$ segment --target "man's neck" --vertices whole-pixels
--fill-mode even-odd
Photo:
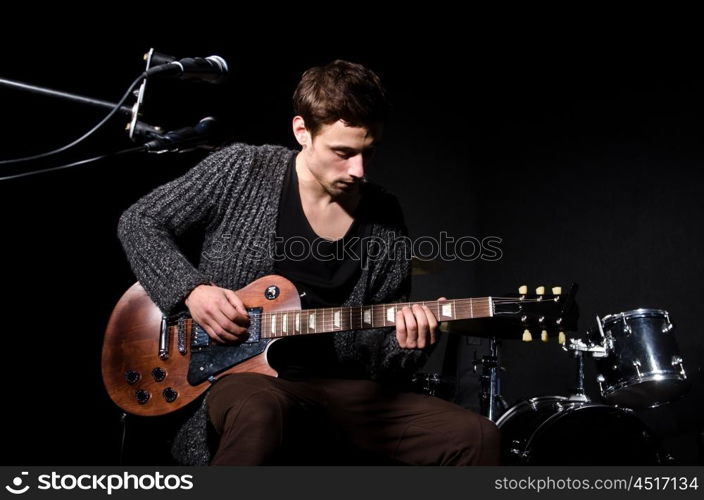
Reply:
[[[295,161],[295,165],[299,186],[298,186],[302,202],[307,205],[311,205],[319,209],[325,209],[331,205],[337,205],[352,215],[358,204],[360,199],[359,191],[353,194],[340,196],[333,196],[324,188],[315,176],[311,173],[306,164],[303,152],[299,152],[296,157]]]

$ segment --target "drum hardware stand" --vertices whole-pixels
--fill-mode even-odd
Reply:
[[[571,394],[569,395],[568,400],[572,402],[582,402],[587,403],[592,401],[586,394],[584,387],[584,357],[582,351],[574,351],[572,354],[577,361],[577,369],[576,384]]]
[[[490,354],[482,356],[481,360],[474,359],[473,366],[474,373],[477,373],[477,368],[479,364],[483,368],[480,376],[480,413],[495,422],[507,410],[508,406],[500,391],[500,382],[499,371],[505,369],[500,365],[499,354],[499,342],[495,337],[491,337]]]
[[[603,346],[586,343],[580,339],[574,339],[570,338],[567,344],[563,345],[563,349],[571,354],[577,361],[576,385],[572,393],[569,397],[569,401],[580,402],[590,402],[591,400],[586,394],[584,387],[584,353],[590,353],[595,358],[600,358],[608,356],[607,349]],[[603,335],[601,328],[600,321],[598,320],[600,331]]]

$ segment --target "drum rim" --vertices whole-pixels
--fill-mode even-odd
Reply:
[[[554,416],[568,410],[575,411],[582,408],[591,407],[615,407],[614,405],[590,401],[574,401],[565,396],[553,395],[544,395],[523,399],[517,402],[504,412],[495,423],[497,427],[501,428],[509,418],[517,413],[521,408],[534,406],[541,403],[560,403],[564,405],[562,409],[549,417],[548,420]],[[619,407],[617,408],[629,410],[628,408],[623,408]]]
[[[529,398],[522,399],[515,403],[507,410],[502,414],[496,422],[497,427],[501,427],[505,421],[512,415],[516,413],[519,409],[525,406],[532,406],[543,401],[563,402],[568,401],[568,397],[556,395],[543,395],[541,396],[536,396]]]
[[[641,383],[656,381],[670,382],[673,381],[682,382],[678,385],[690,386],[691,382],[687,377],[680,374],[668,371],[654,371],[646,373],[640,376],[634,376],[625,381],[605,387],[601,392],[602,397],[609,399],[611,404],[624,404],[618,403],[612,399],[616,392],[634,385]],[[647,402],[649,409],[673,401],[673,398],[661,401]],[[682,396],[675,396],[675,400]]]
[[[614,391],[623,389],[629,386],[639,383],[655,381],[661,381],[675,380],[688,381],[687,377],[678,372],[661,370],[653,370],[648,372],[644,372],[641,376],[635,375],[624,381],[606,386],[606,389],[601,393],[610,393]],[[662,377],[659,380],[658,377]]]
[[[614,321],[617,321],[623,318],[627,319],[643,317],[669,317],[669,312],[666,310],[651,308],[639,308],[637,309],[629,310],[607,315],[601,319],[603,325],[605,325]]]
[[[611,404],[586,402],[578,406],[569,407],[554,413],[542,422],[529,436],[525,443],[522,457],[526,463],[530,457],[530,451],[537,439],[544,433],[544,429],[549,428],[547,424],[581,410],[585,410],[589,408],[605,408],[610,409],[636,419],[641,424],[641,428],[646,430],[652,435],[650,427],[638,417],[633,409],[627,407],[623,407]]]

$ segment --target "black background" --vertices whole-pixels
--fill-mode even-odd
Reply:
[[[594,317],[642,307],[668,309],[693,388],[687,398],[662,408],[638,412],[662,437],[679,464],[702,463],[698,436],[704,428],[700,291],[702,282],[704,115],[701,39],[677,21],[637,22],[628,16],[607,24],[560,12],[560,22],[543,25],[481,13],[461,17],[449,11],[409,21],[403,16],[370,22],[375,10],[356,17],[326,11],[320,19],[308,11],[274,22],[262,14],[202,14],[195,6],[170,18],[146,18],[124,6],[101,17],[77,18],[63,10],[4,18],[2,77],[114,101],[143,68],[142,54],[150,47],[180,57],[219,54],[229,62],[232,78],[223,86],[170,81],[151,83],[143,121],[169,129],[195,124],[202,116],[215,115],[232,141],[292,145],[290,95],[305,68],[341,57],[367,64],[384,78],[394,106],[377,162],[368,176],[399,196],[413,235],[499,236],[503,257],[497,262],[449,262],[414,280],[414,299],[511,293],[519,285],[580,284],[581,332],[594,325]],[[100,378],[100,353],[104,326],[115,302],[134,279],[115,235],[119,214],[143,194],[185,171],[203,157],[203,151],[178,155],[139,155],[0,183],[2,223],[3,405],[3,464],[117,464],[120,435],[119,410],[108,400]],[[71,141],[99,120],[105,111],[0,87],[3,130],[0,157],[13,158],[52,149]],[[556,343],[504,341],[504,392],[509,403],[541,394],[566,394],[572,384],[572,362]],[[428,369],[458,377],[457,402],[476,408],[476,380],[469,371],[472,355],[486,351],[486,341],[460,336],[445,349],[438,349]],[[52,166],[132,145],[122,130],[127,120],[119,118],[75,150],[50,161],[25,164],[22,169]],[[588,364],[588,393],[597,400],[593,368]],[[22,170],[0,165],[3,174]]]

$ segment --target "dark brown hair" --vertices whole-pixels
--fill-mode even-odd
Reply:
[[[336,60],[324,66],[314,67],[304,73],[293,96],[294,114],[302,116],[306,127],[314,137],[323,125],[328,125],[342,119],[348,126],[362,126],[368,128],[382,124],[385,120],[388,109],[385,91],[378,76],[371,70],[361,65],[342,60]]]

